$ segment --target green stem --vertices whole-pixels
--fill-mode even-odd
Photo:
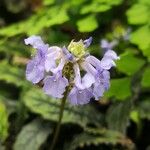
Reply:
[[[66,93],[65,91],[64,96],[61,101],[61,105],[60,109],[59,118],[55,131],[53,140],[51,145],[50,150],[53,150],[57,141],[57,140],[59,133],[62,119],[64,110],[65,103],[67,98],[68,90],[66,90]]]

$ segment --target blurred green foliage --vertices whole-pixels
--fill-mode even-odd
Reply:
[[[92,101],[89,105],[73,107],[66,103],[61,131],[56,149],[73,150],[79,149],[110,150],[132,150],[136,149],[141,150],[148,149],[150,145],[150,90],[150,0],[17,0],[1,0],[0,7],[0,150],[48,150],[51,144],[53,133],[58,117],[60,104],[60,100],[56,100],[47,96],[41,91],[40,86],[31,85],[25,78],[25,67],[32,54],[32,50],[25,46],[23,40],[28,36],[35,34],[41,35],[46,43],[63,46],[73,39],[77,40],[93,36],[94,41],[89,50],[93,55],[99,58],[103,55],[99,44],[101,39],[105,38],[110,41],[114,40],[119,40],[119,44],[114,48],[121,58],[117,63],[117,67],[111,71],[111,88],[100,101]],[[124,40],[124,37],[130,27],[131,29],[128,40]]]
[[[8,134],[8,114],[7,114],[5,105],[0,101],[0,120],[1,124],[0,125],[0,137],[3,139],[1,140],[5,140]]]

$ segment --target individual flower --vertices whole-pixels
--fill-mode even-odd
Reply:
[[[67,47],[65,45],[64,47],[50,46],[47,44],[45,44],[39,36],[32,36],[24,40],[26,45],[30,44],[37,50],[31,61],[28,62],[26,70],[26,78],[33,83],[37,83],[41,81],[43,82],[43,91],[48,95],[57,98],[62,98],[67,87],[69,89],[68,98],[69,102],[73,105],[81,105],[89,103],[91,98],[95,98],[95,100],[99,100],[103,95],[105,91],[109,89],[110,85],[110,76],[109,69],[115,65],[115,60],[119,59],[116,53],[112,50],[110,45],[108,46],[103,58],[100,60],[93,56],[89,54],[87,50],[90,45],[92,41],[91,36],[89,39],[77,41],[76,43],[73,39]],[[106,50],[107,43],[103,43],[103,48],[104,46]]]
[[[27,65],[26,72],[26,76],[27,80],[28,80],[34,83],[34,84],[39,82],[40,81],[44,78],[45,67],[43,66],[45,66],[45,62],[48,49],[48,45],[43,43],[42,39],[38,36],[32,36],[27,39],[25,39],[25,44],[28,45],[29,45],[29,44],[33,46],[33,48],[37,49],[37,53],[36,54],[33,58],[32,61],[31,59]]]
[[[118,43],[118,40],[116,39],[111,42],[107,41],[109,40],[103,39],[100,41],[100,47],[103,49],[104,53],[108,50],[110,50],[114,48]]]

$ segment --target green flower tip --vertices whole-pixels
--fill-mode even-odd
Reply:
[[[75,56],[79,58],[80,58],[85,55],[85,46],[82,40],[78,41],[80,42],[75,42],[72,40],[69,45],[68,48],[69,51]]]

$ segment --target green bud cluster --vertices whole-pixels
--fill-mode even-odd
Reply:
[[[81,40],[78,42],[71,41],[70,45],[69,43],[68,49],[72,54],[78,58],[80,58],[84,56],[85,54],[85,48],[84,44],[82,40]]]

